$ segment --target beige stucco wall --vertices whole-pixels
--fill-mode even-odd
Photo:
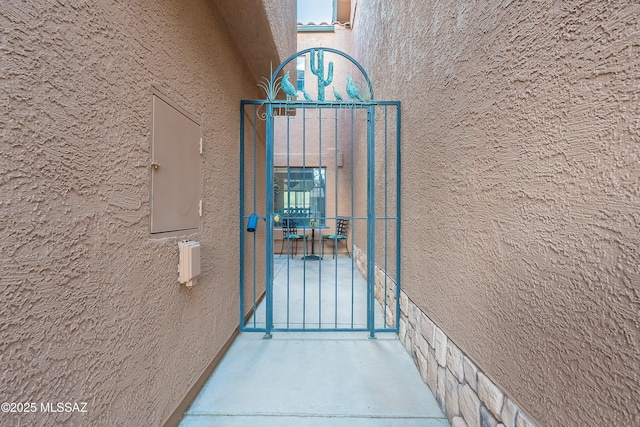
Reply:
[[[244,113],[244,195],[244,216],[249,216],[255,213],[264,219],[266,215],[265,192],[266,121],[259,118],[264,110],[264,106],[246,105]],[[244,293],[243,295],[245,308],[244,313],[247,320],[254,313],[254,303],[256,307],[265,294],[266,286],[266,247],[265,243],[266,221],[259,220],[256,231],[252,234],[246,231],[248,220],[243,223],[242,230],[242,236],[244,245],[243,258],[244,265],[242,283]],[[262,313],[267,308],[261,307]],[[256,315],[252,319],[256,321]]]
[[[232,37],[243,50],[243,59],[249,67],[255,79],[259,81],[264,77],[268,77],[271,65],[275,69],[282,61],[295,52],[296,24],[296,2],[292,0],[258,0],[248,1],[226,0],[215,0],[218,9],[223,17]],[[267,22],[267,24],[256,25],[257,22]],[[273,56],[273,52],[277,52],[277,56]]]
[[[254,74],[242,52],[270,49],[260,40],[251,40],[252,45],[238,45],[213,1],[164,2],[9,1],[0,6],[1,49],[0,108],[1,135],[0,158],[0,358],[3,364],[0,397],[1,402],[88,402],[86,414],[0,414],[1,425],[162,425],[232,335],[238,323],[238,147],[240,99],[259,97]],[[204,140],[201,186],[204,211],[199,232],[166,238],[149,238],[149,173],[152,86],[199,120]],[[202,244],[202,276],[192,289],[177,284],[178,239],[195,239]],[[271,24],[261,17],[251,22],[269,34],[269,25],[295,24],[293,1],[281,2],[283,19]],[[295,50],[295,39],[269,52],[275,64]]]
[[[640,143],[638,95],[640,31],[637,2],[532,2],[452,1],[384,2],[359,2],[354,26],[355,56],[371,74],[378,99],[400,99],[403,103],[403,290],[502,389],[539,425],[635,425],[640,412],[640,270]]]

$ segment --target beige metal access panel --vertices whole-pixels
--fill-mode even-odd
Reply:
[[[151,164],[151,215],[150,228],[152,234],[198,229],[200,224],[200,178],[201,132],[200,125],[162,98],[155,94],[153,96]]]

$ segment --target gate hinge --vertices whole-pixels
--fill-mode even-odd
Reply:
[[[203,140],[204,139],[200,138],[199,145],[199,152],[202,156],[203,152]]]

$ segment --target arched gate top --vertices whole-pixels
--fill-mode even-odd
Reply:
[[[329,52],[344,57],[359,69],[364,79],[366,86],[364,89],[367,93],[361,94],[359,89],[353,82],[349,75],[346,91],[347,90],[346,96],[355,102],[370,102],[374,100],[373,86],[367,73],[360,63],[352,57],[344,52],[333,48],[323,47],[314,47],[299,51],[284,60],[271,76],[268,85],[262,84],[261,86],[266,90],[268,99],[274,99],[280,88],[287,94],[287,100],[291,96],[295,96],[296,89],[288,80],[287,74],[283,77],[277,77],[283,68],[297,57],[310,53],[311,71],[318,79],[318,102],[324,102],[324,88],[330,84],[333,78],[333,63],[329,62],[328,77],[324,76],[324,53]]]

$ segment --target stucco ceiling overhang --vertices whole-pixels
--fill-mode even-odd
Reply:
[[[295,52],[296,48],[296,7],[295,0],[287,0],[271,1],[267,0],[246,2],[234,0],[214,0],[227,25],[231,35],[238,47],[256,81],[260,81],[262,77],[267,77],[271,66],[275,69],[282,61]]]

